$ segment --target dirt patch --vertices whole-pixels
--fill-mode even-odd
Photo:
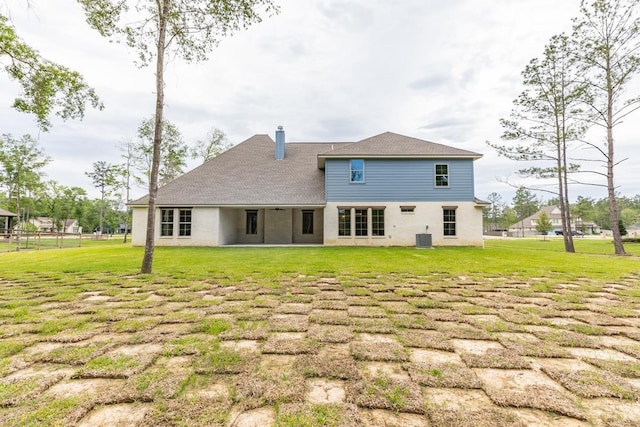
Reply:
[[[609,349],[578,348],[567,348],[568,352],[573,356],[579,358],[588,358],[619,361],[633,362],[637,362],[636,359],[628,355],[615,350]]]
[[[58,398],[71,398],[81,396],[102,396],[100,397],[110,396],[125,388],[126,380],[116,379],[94,378],[96,379],[85,379],[71,380],[59,383],[53,386],[47,390],[46,394]]]
[[[142,421],[151,408],[150,404],[133,403],[135,404],[124,404],[108,405],[94,410],[90,412],[78,423],[77,427],[100,427],[115,426],[136,425]]]
[[[382,362],[364,362],[360,365],[364,376],[373,377],[388,377],[404,381],[409,380],[409,375],[404,369],[402,364],[398,363]]]
[[[426,422],[426,418],[422,415],[406,413],[398,413],[386,410],[376,409],[370,410],[361,410],[360,413],[361,425],[371,427],[424,427]]]
[[[638,427],[640,418],[640,406],[637,402],[629,401],[621,401],[620,399],[604,398],[589,399],[588,411],[591,417],[600,421],[605,427]]]
[[[260,350],[260,345],[259,341],[253,340],[239,340],[235,341],[221,341],[220,346],[224,348],[228,348],[237,351],[241,352],[258,353]]]
[[[455,350],[461,353],[468,353],[477,354],[481,355],[485,353],[490,349],[502,349],[504,348],[500,343],[492,341],[480,340],[458,339],[453,339],[452,344]]]
[[[308,379],[306,384],[307,388],[306,401],[312,404],[337,404],[345,402],[345,391],[343,382],[334,380],[329,380],[321,378]]]
[[[430,427],[462,427],[495,426],[524,427],[529,425],[518,419],[516,414],[506,409],[493,407],[485,408],[466,408],[454,410],[438,407],[434,407],[428,406],[427,413]]]
[[[436,325],[437,330],[448,335],[452,338],[467,340],[492,340],[493,338],[484,330],[469,325],[452,322],[441,322]]]
[[[462,364],[462,360],[458,354],[451,352],[431,350],[417,349],[410,349],[410,358],[413,363],[447,363]]]

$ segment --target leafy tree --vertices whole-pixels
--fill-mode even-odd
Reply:
[[[35,115],[37,125],[44,131],[48,130],[51,125],[49,118],[53,113],[64,119],[83,117],[86,104],[89,103],[92,107],[102,109],[102,105],[94,90],[86,84],[82,76],[78,73],[68,68],[45,59],[34,49],[21,40],[7,17],[0,11],[0,63],[9,77],[19,83],[22,88],[22,94],[13,101],[13,107],[18,111]]]
[[[85,190],[79,187],[67,187],[59,184],[55,181],[50,180],[44,185],[40,193],[40,198],[46,206],[46,211],[44,214],[52,219],[55,229],[63,232],[66,221],[74,217],[86,196]]]
[[[540,233],[544,236],[544,240],[546,240],[546,234],[553,229],[552,223],[549,217],[544,210],[540,215],[536,221],[536,231]]]
[[[209,54],[222,38],[262,20],[258,8],[264,8],[266,12],[278,12],[272,0],[118,0],[78,0],[86,14],[88,23],[103,36],[118,39],[124,39],[128,46],[137,52],[142,66],[149,65],[155,56],[155,77],[156,99],[154,119],[152,160],[149,184],[147,225],[144,257],[142,262],[141,273],[151,273],[153,261],[157,189],[163,139],[164,81],[165,54],[181,57],[188,62],[205,60]]]
[[[185,166],[189,148],[184,141],[180,132],[176,126],[165,120],[162,126],[162,145],[160,148],[160,161],[157,178],[159,187],[164,185],[181,175]],[[138,174],[134,175],[134,179],[140,184],[150,185],[153,164],[154,134],[154,119],[150,118],[142,121],[138,129],[138,140],[134,142],[131,148],[131,166]]]
[[[113,165],[104,161],[93,162],[93,172],[85,172],[86,175],[92,179],[95,188],[99,189],[101,194],[100,205],[99,229],[102,234],[104,230],[103,224],[104,216],[104,207],[105,197],[112,192],[117,183],[116,174],[116,170]]]
[[[131,181],[132,175],[132,170],[134,159],[133,143],[130,139],[122,143],[120,147],[122,153],[121,157],[124,159],[124,163],[120,165],[118,169],[124,190],[124,208],[125,212],[124,219],[125,230],[124,232],[123,243],[127,243],[127,238],[129,230],[130,218],[130,208],[126,205],[130,200]]]
[[[521,221],[525,218],[532,215],[540,209],[541,201],[527,188],[522,186],[517,189],[512,201],[513,209],[516,215],[517,221]],[[524,236],[524,229],[523,234]]]
[[[624,224],[622,220],[619,220],[618,223],[618,232],[622,235],[620,236],[625,236],[627,235],[627,231]]]
[[[215,128],[211,128],[208,132],[205,141],[198,140],[195,147],[190,148],[190,154],[193,159],[202,159],[202,163],[206,162],[232,147],[232,145],[227,141],[225,133],[219,129]]]
[[[488,195],[487,199],[490,203],[490,206],[484,209],[484,213],[485,219],[487,223],[486,228],[489,230],[496,230],[501,227],[498,225],[502,218],[502,212],[504,208],[504,204],[500,195],[495,192],[493,192]]]
[[[509,119],[502,119],[504,144],[489,144],[501,155],[513,160],[527,162],[542,162],[543,166],[529,166],[518,171],[521,176],[531,176],[542,180],[555,179],[555,190],[550,192],[557,195],[558,203],[561,213],[565,250],[569,252],[575,252],[573,241],[570,231],[569,174],[578,170],[579,166],[571,163],[568,154],[569,145],[584,134],[585,128],[574,112],[585,89],[577,80],[577,72],[568,37],[560,34],[552,37],[541,59],[535,58],[531,60],[522,73],[525,90],[514,102],[514,106]]]
[[[29,191],[36,192],[41,182],[43,174],[41,170],[50,162],[50,158],[46,156],[31,135],[25,135],[19,139],[14,139],[10,134],[4,134],[0,139],[0,184],[6,189],[9,202],[9,209],[13,209],[20,217],[21,199],[24,194]],[[20,223],[18,219],[18,228]]]
[[[575,19],[573,36],[577,46],[575,53],[589,89],[583,98],[586,106],[591,110],[591,122],[605,131],[605,144],[586,142],[604,157],[611,224],[617,224],[619,217],[614,180],[614,167],[619,163],[614,156],[614,130],[627,116],[640,107],[640,96],[627,94],[632,80],[640,70],[640,0],[581,0],[581,16]],[[625,251],[618,227],[612,227],[614,246],[616,255],[624,255]]]

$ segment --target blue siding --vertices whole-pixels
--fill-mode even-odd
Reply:
[[[350,168],[349,159],[327,159],[325,166],[325,180],[326,198],[328,202],[346,202],[369,201],[373,202],[396,201],[473,201],[474,197],[474,184],[473,159],[365,159],[365,183],[350,183]],[[435,177],[434,164],[449,164],[449,188],[435,187]]]

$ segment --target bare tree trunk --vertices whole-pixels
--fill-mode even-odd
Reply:
[[[156,87],[157,94],[156,98],[155,121],[152,164],[149,185],[148,210],[146,236],[145,251],[141,269],[141,274],[148,274],[152,272],[155,241],[155,219],[156,201],[158,185],[158,174],[160,162],[160,152],[162,140],[162,127],[164,100],[164,80],[163,76],[164,66],[164,56],[166,44],[166,38],[167,16],[169,12],[171,4],[171,0],[158,0],[158,17],[159,33],[157,42]]]
[[[610,213],[611,226],[613,238],[614,250],[616,255],[626,255],[619,228],[619,219],[617,203],[615,192],[614,177],[614,152],[613,129],[613,117],[614,99],[612,77],[612,66],[609,57],[607,57],[607,66],[606,70],[607,86],[607,119],[606,123],[607,127],[607,185]]]

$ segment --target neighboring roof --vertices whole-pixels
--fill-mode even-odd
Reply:
[[[16,214],[3,209],[0,209],[0,217],[15,217],[18,215]]]
[[[331,146],[342,145],[334,143],[286,143],[285,156],[284,160],[275,160],[275,142],[267,135],[256,135],[158,189],[157,204],[166,206],[175,205],[179,206],[202,205],[220,206],[229,205],[264,206],[320,206],[325,204],[324,172],[316,167],[316,158],[319,153],[331,150]],[[129,203],[133,206],[147,204],[147,196]]]
[[[352,143],[318,155],[318,167],[324,168],[324,162],[326,158],[343,158],[363,157],[361,158],[389,157],[404,158],[409,157],[413,158],[417,157],[424,158],[468,158],[477,159],[482,157],[480,153],[459,149],[441,144],[402,135],[390,132],[386,132],[379,135],[364,139],[358,142]]]
[[[539,211],[528,217],[511,225],[509,228],[534,228],[535,226],[532,220],[537,220],[543,212],[547,212],[546,213],[549,219],[561,219],[561,211],[559,207],[551,205],[552,206],[542,206]],[[581,221],[581,219],[572,216],[571,219],[572,225],[577,221]],[[581,224],[586,225],[595,225],[595,223],[587,222],[581,222]]]

